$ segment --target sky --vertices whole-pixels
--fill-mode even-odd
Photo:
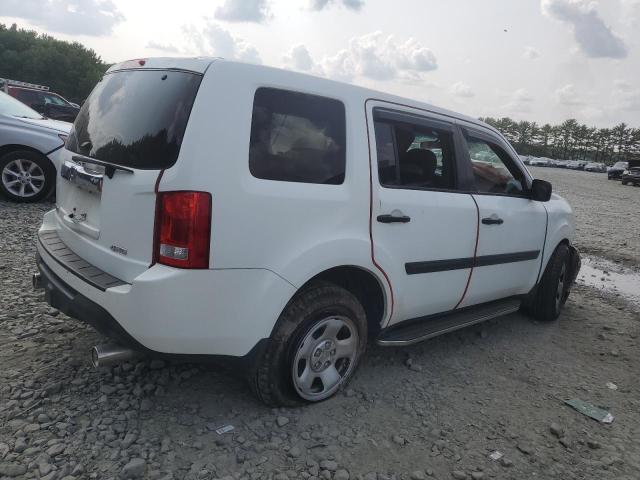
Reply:
[[[66,40],[77,41],[94,50],[108,63],[154,56],[217,56],[301,71],[404,96],[477,117],[493,116],[555,124],[571,117],[597,127],[608,127],[623,122],[640,128],[640,0],[183,0],[177,1],[146,0],[0,0],[0,23],[16,24]]]

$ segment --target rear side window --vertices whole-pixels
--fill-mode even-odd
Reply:
[[[201,75],[182,71],[160,70],[127,70],[108,74],[98,83],[83,105],[77,117],[66,147],[71,151],[110,163],[138,169],[163,169],[171,167],[177,159],[191,109],[201,81]]]
[[[342,102],[330,98],[270,88],[259,88],[255,94],[252,117],[249,160],[250,173],[256,178],[293,182],[328,184],[340,184],[344,182],[346,158],[345,110]]]

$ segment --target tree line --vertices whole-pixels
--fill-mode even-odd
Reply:
[[[603,163],[610,165],[618,161],[626,161],[634,159],[640,159],[640,128],[631,128],[623,122],[611,128],[602,128],[590,127],[573,119],[566,120],[561,125],[539,125],[535,122],[521,121],[515,121],[507,117],[501,118],[486,117],[481,119],[501,132],[512,144],[519,154],[566,160],[583,160]]]
[[[48,35],[17,28],[16,23],[10,27],[0,24],[0,78],[6,78],[49,86],[51,90],[76,103],[83,102],[109,66],[92,50],[77,42],[69,42],[58,40]]]

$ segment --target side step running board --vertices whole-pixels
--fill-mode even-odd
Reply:
[[[413,320],[406,321],[382,330],[375,343],[382,346],[402,346],[414,344],[433,337],[501,316],[518,311],[521,305],[521,299],[506,299],[445,313]]]

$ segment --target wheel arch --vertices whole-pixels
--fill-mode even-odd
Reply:
[[[46,154],[36,148],[25,145],[19,144],[8,144],[0,146],[0,158],[7,154],[11,153],[15,151],[25,150],[42,155],[44,157],[53,165],[53,164]]]
[[[298,290],[296,294],[307,288],[316,281],[321,280],[329,282],[344,288],[356,297],[363,307],[366,313],[369,336],[375,336],[380,331],[383,321],[386,317],[389,306],[389,303],[385,287],[385,280],[368,268],[356,265],[340,265],[320,271],[307,280]]]

